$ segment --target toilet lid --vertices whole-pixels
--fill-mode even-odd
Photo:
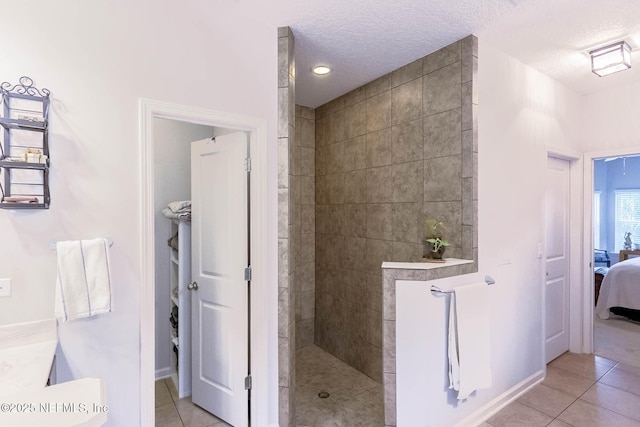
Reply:
[[[77,380],[71,381],[40,389],[3,397],[2,408],[0,412],[0,425],[9,425],[18,427],[39,425],[51,427],[95,427],[103,425],[107,419],[109,409],[105,401],[105,388],[104,383],[101,379],[93,378],[84,378]]]

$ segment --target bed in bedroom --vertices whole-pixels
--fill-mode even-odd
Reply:
[[[610,317],[610,312],[630,318],[640,322],[640,257],[629,259],[625,261],[617,263],[610,267],[602,282],[595,310],[596,314],[602,319],[606,319]]]

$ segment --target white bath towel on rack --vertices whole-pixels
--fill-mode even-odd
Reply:
[[[111,281],[109,267],[108,240],[101,238],[77,241],[61,241],[56,243],[57,257],[57,271],[55,313],[56,318],[66,321],[78,318],[87,317],[111,311]]]
[[[492,382],[491,375],[490,352],[490,328],[488,288],[485,282],[481,282],[456,288],[450,297],[448,341],[448,351],[450,388],[458,391],[458,400],[465,400],[474,390],[490,387]]]

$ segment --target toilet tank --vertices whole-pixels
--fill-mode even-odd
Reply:
[[[10,395],[18,392],[41,389],[45,387],[48,379],[57,345],[57,332],[55,319],[0,326],[0,397]]]

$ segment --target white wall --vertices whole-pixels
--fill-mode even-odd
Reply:
[[[630,149],[636,153],[640,148],[640,88],[640,83],[637,84],[583,97],[584,122],[582,140],[582,149],[586,152],[614,152],[618,149]],[[613,75],[609,77],[615,78],[617,76]]]
[[[170,120],[155,118],[153,125],[154,160],[155,182],[154,186],[155,236],[155,280],[156,290],[155,307],[156,311],[155,328],[156,345],[155,356],[155,373],[166,376],[169,370],[172,348],[170,337],[170,325],[169,321],[170,307],[170,251],[167,241],[171,234],[171,226],[170,221],[162,215],[162,209],[166,208],[169,201],[190,200],[191,196],[190,163],[190,143],[199,140],[214,136],[214,128]]]
[[[140,415],[139,383],[140,261],[138,123],[138,99],[142,97],[266,119],[268,123],[269,159],[268,229],[276,230],[276,155],[274,150],[277,113],[277,28],[259,21],[254,15],[240,14],[238,2],[122,0],[97,0],[89,2],[27,0],[3,4],[3,15],[16,18],[3,20],[0,30],[4,58],[0,63],[0,79],[15,83],[22,74],[31,76],[38,86],[50,88],[53,100],[50,131],[52,204],[48,211],[17,212],[0,210],[0,227],[3,243],[0,247],[0,277],[13,277],[14,292],[11,298],[0,299],[0,324],[52,317],[56,254],[48,249],[49,239],[76,239],[106,236],[112,237],[113,312],[88,320],[80,320],[59,326],[60,346],[58,379],[63,381],[88,375],[106,379],[109,426],[136,425]],[[269,235],[269,299],[270,333],[276,343],[276,317],[277,239],[273,230]],[[270,423],[277,418],[277,346],[272,346],[268,354],[270,370]],[[260,73],[255,72],[256,63],[261,65]]]
[[[432,425],[451,425],[455,424],[544,368],[542,348],[543,330],[542,310],[543,260],[537,258],[537,245],[544,240],[544,209],[546,145],[577,151],[580,133],[581,97],[558,83],[492,47],[480,40],[479,49],[478,91],[479,167],[479,273],[430,282],[419,290],[409,288],[398,291],[398,313],[410,310],[410,301],[421,297],[440,314],[437,324],[426,318],[429,328],[405,322],[399,316],[397,328],[411,328],[414,335],[412,352],[413,362],[398,348],[398,365],[402,365],[405,372],[414,372],[410,382],[421,385],[428,384],[429,391],[422,391],[422,403],[398,399],[398,418],[434,420]],[[427,289],[430,283],[445,287],[468,283],[482,278],[487,273],[497,281],[491,290],[491,308],[493,387],[479,392],[466,402],[455,407],[445,402],[452,401],[444,385],[446,361],[441,341],[445,323],[443,301],[431,301]],[[421,351],[425,360],[433,352],[441,357],[440,363],[418,363]],[[398,370],[398,388],[408,383]],[[398,330],[398,337],[403,336],[405,331]],[[423,403],[430,401],[440,402],[432,405]]]

